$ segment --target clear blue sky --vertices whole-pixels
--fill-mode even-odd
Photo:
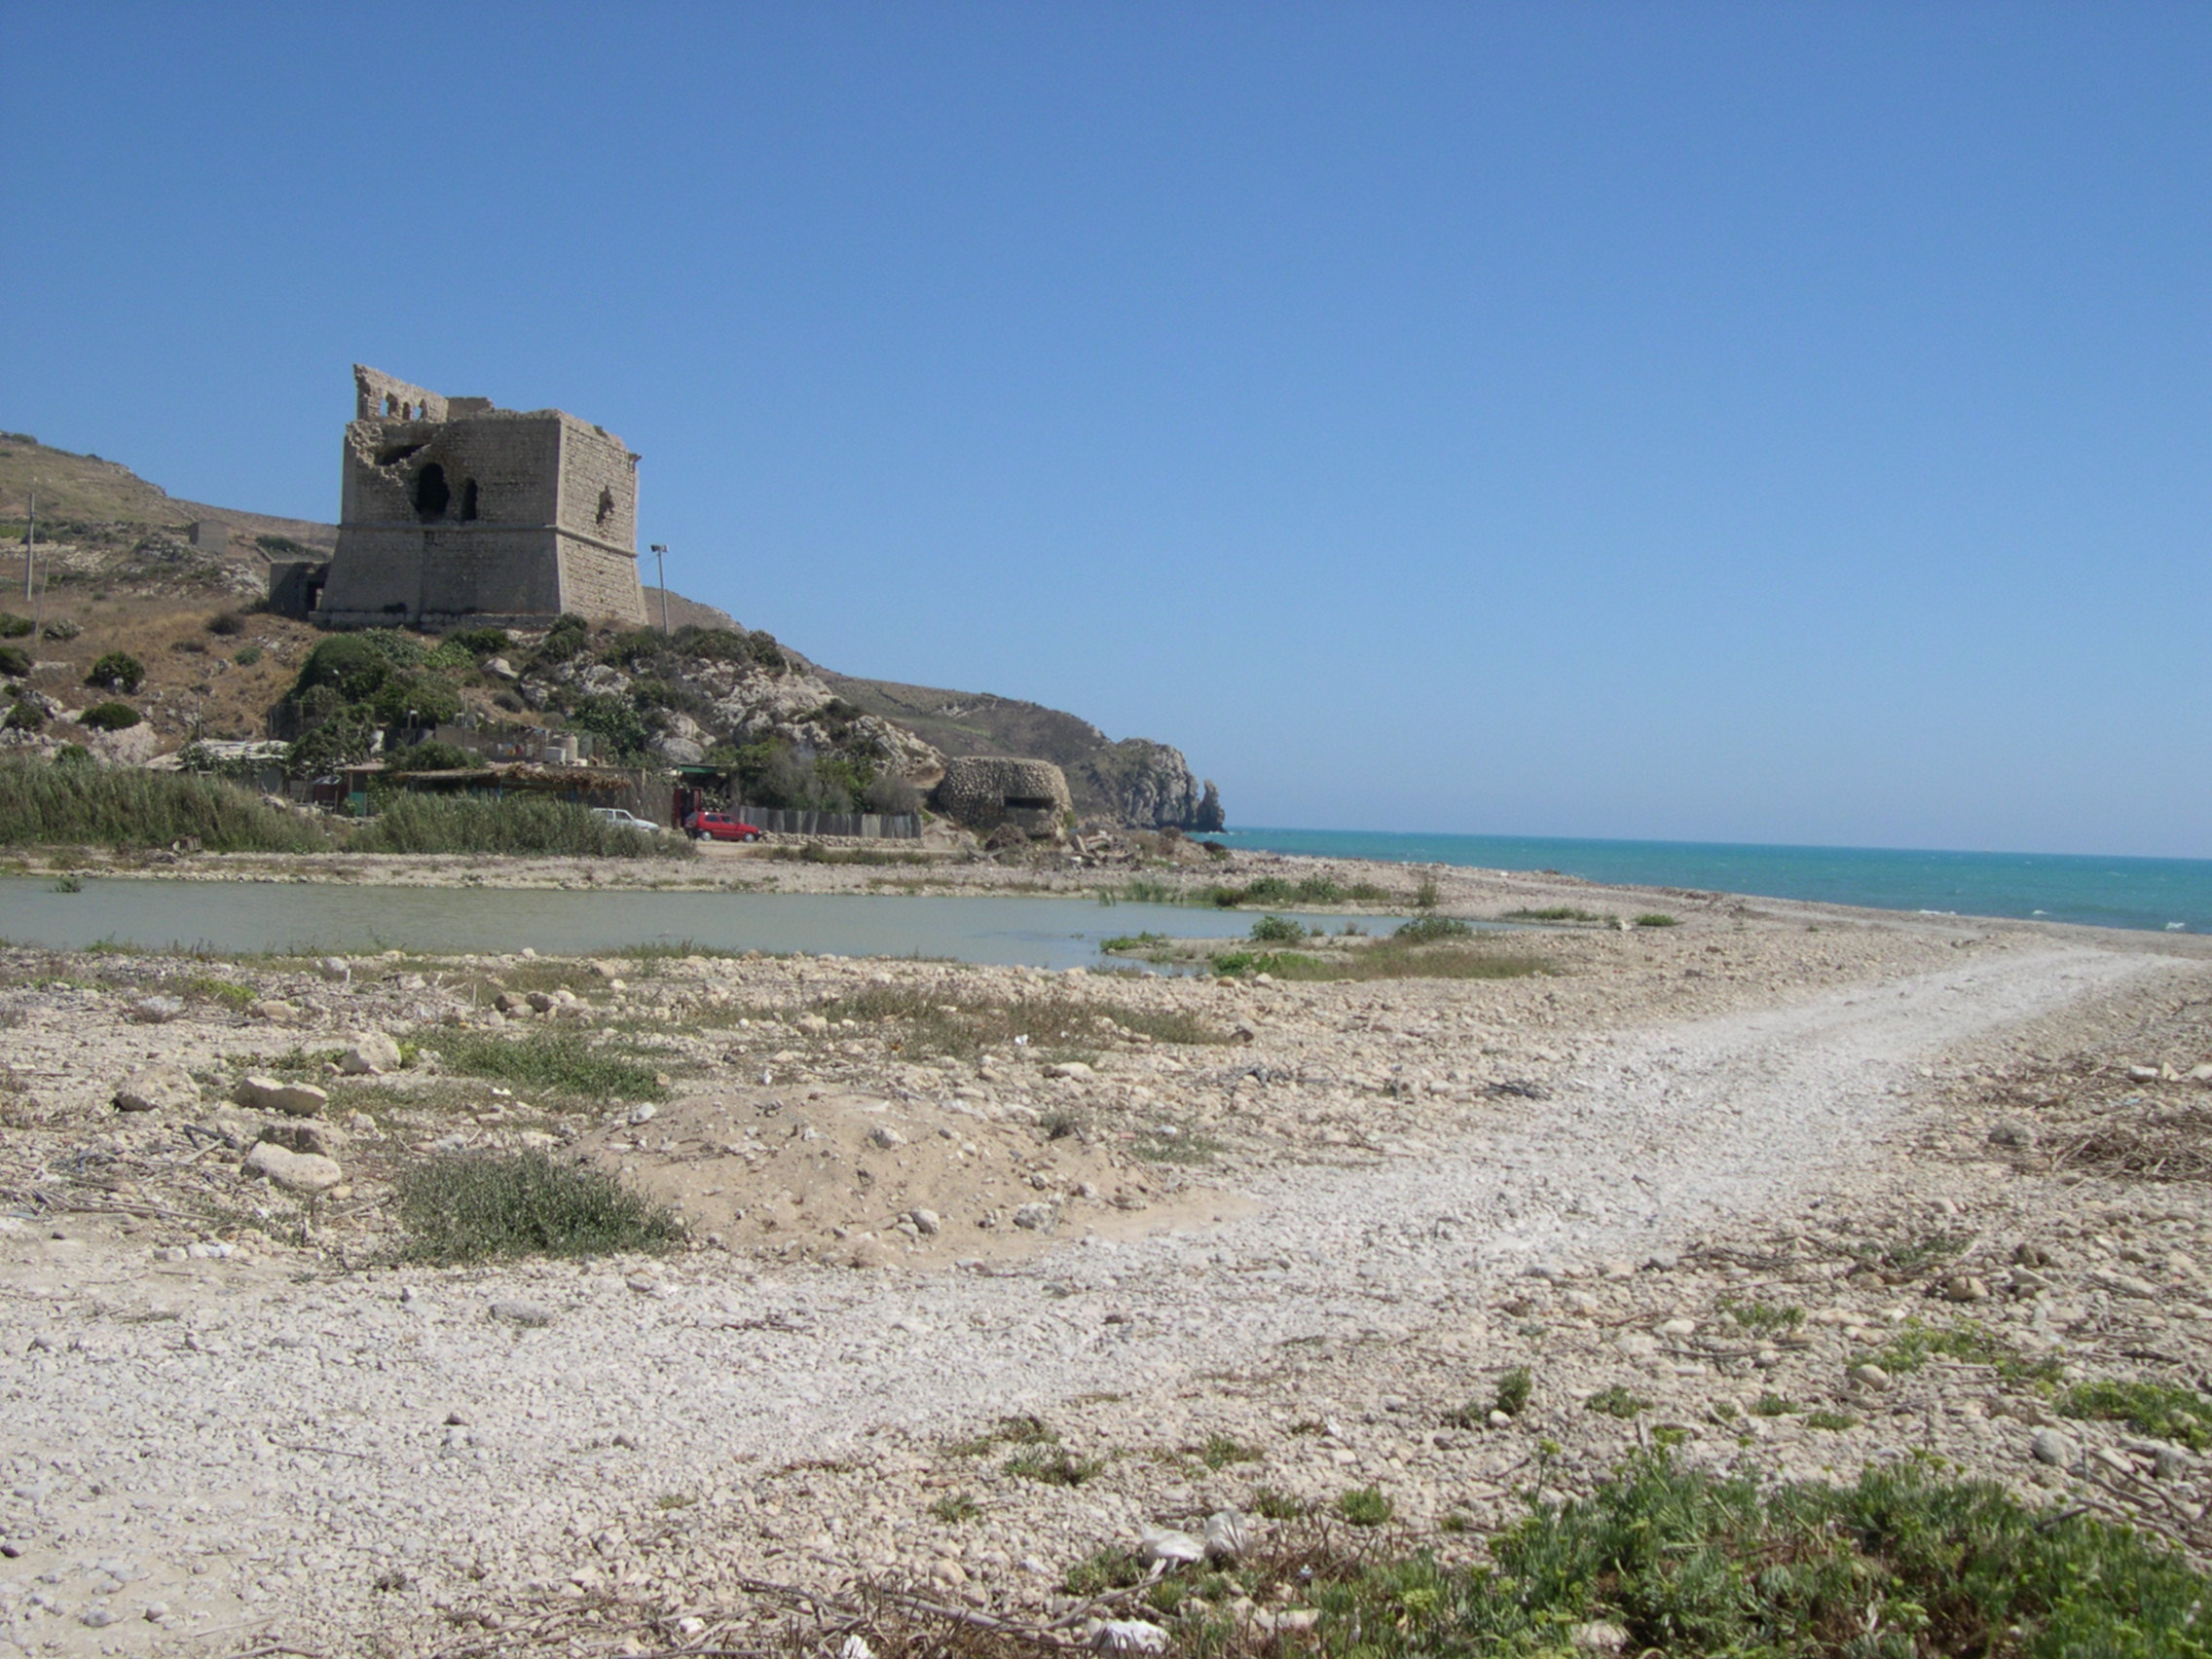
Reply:
[[[561,406],[617,431],[644,455],[642,539],[672,543],[671,582],[846,671],[1035,698],[1183,748],[1245,824],[2212,855],[2212,6],[1151,4],[59,6],[2,0],[0,425],[123,461],[180,496],[292,515],[335,517],[350,361],[512,407]]]

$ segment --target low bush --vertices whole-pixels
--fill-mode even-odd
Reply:
[[[241,667],[252,667],[263,660],[265,653],[260,645],[248,644],[239,648],[231,658],[235,665]]]
[[[445,1264],[536,1255],[561,1257],[665,1250],[682,1241],[682,1227],[672,1212],[643,1197],[613,1175],[587,1164],[558,1161],[540,1150],[444,1156],[403,1170],[394,1182],[398,1215],[407,1235],[401,1252],[407,1259]]]
[[[1307,938],[1307,929],[1297,922],[1271,914],[1254,923],[1249,931],[1249,938],[1256,942],[1299,942]]]
[[[1424,915],[1402,924],[1390,937],[1408,944],[1431,943],[1446,940],[1471,937],[1473,930],[1466,921],[1436,915]]]
[[[31,673],[33,661],[29,653],[20,647],[10,645],[0,645],[0,676],[18,679],[24,678]]]
[[[1994,1484],[1945,1482],[1912,1463],[1874,1465],[1848,1488],[1816,1483],[1765,1486],[1751,1473],[1730,1478],[1680,1468],[1664,1453],[1639,1454],[1588,1497],[1542,1509],[1489,1540],[1487,1564],[1445,1567],[1430,1558],[1362,1549],[1324,1554],[1305,1540],[1248,1563],[1241,1588],[1259,1603],[1293,1595],[1318,1608],[1321,1622],[1301,1650],[1367,1659],[1468,1659],[1581,1652],[1577,1627],[1614,1627],[1599,1651],[1775,1659],[2143,1659],[2203,1655],[2202,1619],[2212,1580],[2142,1533],[2069,1509],[2030,1510]],[[1191,1648],[1235,1659],[1283,1651],[1277,1639],[1256,1633]]]
[[[1674,927],[1679,925],[1678,920],[1670,914],[1659,912],[1649,912],[1634,916],[1633,923],[1636,927],[1656,929]]]
[[[0,639],[30,637],[34,630],[34,623],[31,618],[6,611],[0,611]]]
[[[110,732],[131,728],[141,723],[142,718],[138,711],[129,704],[118,701],[105,701],[92,705],[78,716],[79,723],[92,729]]]
[[[606,823],[584,806],[535,795],[498,797],[395,793],[386,798],[373,818],[349,842],[350,850],[396,854],[468,853],[517,856],[541,855],[621,858],[691,858],[697,851],[687,838],[676,834],[648,835]]]
[[[429,772],[461,770],[478,767],[485,763],[482,756],[452,743],[431,739],[401,750],[387,756],[387,765],[397,772]]]
[[[136,693],[146,677],[144,665],[126,651],[112,650],[95,659],[86,677],[85,683],[96,687],[111,687],[129,694]]]
[[[83,631],[81,624],[72,618],[58,618],[45,624],[42,631],[43,637],[51,641],[65,643],[79,638]]]
[[[0,845],[18,846],[128,842],[162,844],[193,836],[211,852],[308,852],[327,850],[330,840],[319,825],[267,805],[255,794],[222,780],[197,775],[96,766],[79,746],[75,756],[58,755],[51,767],[24,760],[0,762]]]
[[[237,637],[245,631],[247,623],[242,613],[235,610],[227,610],[209,617],[204,624],[207,633],[220,637]]]
[[[1539,907],[1522,907],[1503,912],[1505,918],[1518,921],[1595,923],[1609,921],[1611,917],[1575,906],[1562,904]]]
[[[35,731],[43,728],[49,718],[44,705],[26,698],[18,697],[11,703],[4,717],[0,717],[0,727],[12,730]]]
[[[2125,1382],[2106,1380],[2078,1383],[2061,1394],[2056,1406],[2061,1415],[2077,1419],[2125,1421],[2136,1433],[2180,1444],[2199,1454],[2212,1448],[2212,1399],[2188,1387],[2149,1382]]]
[[[554,1029],[509,1038],[486,1032],[456,1030],[439,1033],[435,1046],[445,1069],[453,1074],[485,1078],[522,1087],[591,1099],[658,1100],[668,1092],[653,1068],[620,1048],[590,1042],[579,1032]]]

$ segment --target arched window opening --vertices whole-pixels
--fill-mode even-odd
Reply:
[[[474,478],[467,478],[462,483],[459,517],[463,521],[472,521],[478,518],[478,483]]]
[[[414,494],[415,506],[419,516],[426,520],[442,516],[449,505],[451,495],[442,466],[434,461],[424,465],[417,478]]]
[[[398,400],[394,394],[387,392],[384,399],[384,412],[387,417],[394,416],[398,411]]]

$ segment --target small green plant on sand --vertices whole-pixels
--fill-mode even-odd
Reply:
[[[1802,1420],[1808,1428],[1824,1431],[1842,1431],[1857,1427],[1860,1419],[1852,1416],[1825,1409],[1818,1409],[1805,1414]]]
[[[1346,1491],[1335,1500],[1339,1516],[1351,1526],[1365,1528],[1381,1526],[1389,1521],[1395,1513],[1393,1500],[1375,1486]]]
[[[1755,1301],[1727,1301],[1722,1304],[1723,1309],[1738,1326],[1746,1330],[1762,1334],[1777,1334],[1796,1329],[1805,1320],[1804,1309],[1793,1305],[1773,1305]]]
[[[1254,1493],[1253,1507],[1264,1518],[1280,1521],[1296,1519],[1308,1513],[1306,1502],[1275,1488],[1260,1488]]]
[[[653,1067],[630,1056],[613,1044],[595,1044],[580,1032],[555,1029],[537,1030],[513,1039],[489,1033],[455,1029],[438,1032],[434,1045],[448,1073],[478,1077],[536,1089],[559,1091],[595,1099],[659,1100],[668,1092]]]
[[[558,1161],[540,1150],[507,1153],[471,1153],[439,1157],[402,1170],[395,1181],[396,1208],[407,1237],[400,1253],[407,1259],[444,1264],[534,1255],[560,1256],[667,1250],[682,1240],[682,1227],[673,1213],[632,1190],[615,1175],[587,1164]]]
[[[1493,1409],[1517,1418],[1528,1407],[1532,1395],[1532,1377],[1528,1367],[1515,1367],[1505,1373],[1499,1380]]]
[[[1103,1471],[1105,1462],[1099,1458],[1079,1458],[1062,1447],[1032,1447],[1009,1459],[1004,1470],[1009,1475],[1045,1484],[1074,1488],[1084,1485]]]
[[[1060,1436],[1040,1419],[1032,1415],[1023,1414],[1002,1418],[994,1427],[978,1435],[949,1444],[945,1450],[956,1456],[979,1456],[1003,1446],[1038,1447],[1057,1444]]]
[[[1639,928],[1658,929],[1674,927],[1679,925],[1677,918],[1669,914],[1661,912],[1648,912],[1633,917],[1634,925]]]
[[[1622,1419],[1632,1419],[1648,1409],[1648,1403],[1619,1384],[1613,1384],[1590,1396],[1585,1403],[1587,1409],[1593,1412]]]
[[[1235,1463],[1260,1461],[1263,1456],[1259,1449],[1242,1444],[1228,1435],[1215,1433],[1208,1435],[1196,1452],[1198,1456],[1208,1469],[1216,1472]]]
[[[1069,1568],[1061,1585],[1067,1595],[1088,1599],[1116,1590],[1131,1588],[1144,1582],[1149,1573],[1146,1565],[1128,1550],[1109,1547],[1101,1549]]]
[[[960,1523],[977,1519],[981,1513],[981,1507],[970,1493],[963,1492],[939,1498],[930,1505],[930,1514],[938,1520],[950,1524]]]

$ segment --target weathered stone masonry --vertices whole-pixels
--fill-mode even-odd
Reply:
[[[563,611],[641,626],[646,619],[636,556],[637,458],[612,434],[559,411],[502,412],[485,398],[442,396],[356,364],[356,417],[346,428],[341,521],[337,546],[315,619],[339,626],[541,625]]]

